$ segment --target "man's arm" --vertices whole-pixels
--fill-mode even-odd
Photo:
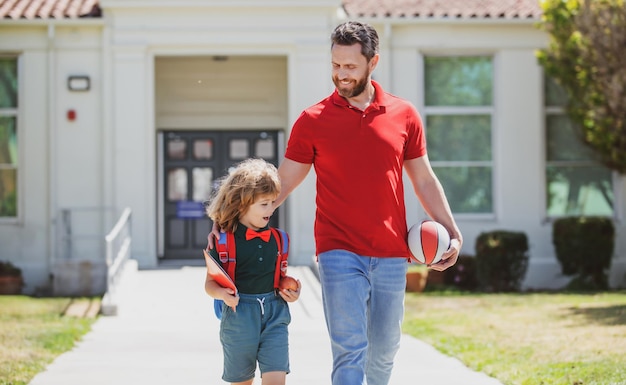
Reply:
[[[432,169],[427,155],[417,158],[408,160],[404,162],[404,167],[412,183],[415,192],[426,212],[432,219],[442,224],[449,232],[451,239],[450,248],[444,253],[440,262],[430,266],[435,270],[442,271],[455,264],[461,249],[463,241],[461,233],[456,224],[444,191],[438,179]]]
[[[274,202],[274,209],[278,208],[286,199],[289,194],[304,180],[311,168],[311,164],[297,162],[287,158],[285,158],[278,169],[279,176],[281,184],[281,192]]]
[[[301,163],[285,158],[279,167],[278,171],[281,184],[281,192],[274,202],[274,209],[278,208],[283,203],[287,197],[304,179],[313,165],[309,164]],[[215,244],[214,239],[219,238],[221,229],[219,229],[216,223],[213,223],[211,231],[207,236],[208,246],[209,250],[213,248]]]

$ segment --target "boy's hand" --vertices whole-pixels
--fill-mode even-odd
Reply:
[[[301,284],[300,280],[297,280],[298,285],[298,289],[296,291],[284,289],[285,290],[279,290],[279,294],[285,301],[290,302],[294,302],[298,300],[300,295],[301,288]]]
[[[235,313],[236,311],[236,306],[238,305],[239,299],[240,297],[236,294],[234,290],[230,288],[224,288],[223,291],[224,291],[223,295],[221,299],[223,300],[226,305],[232,308]]]

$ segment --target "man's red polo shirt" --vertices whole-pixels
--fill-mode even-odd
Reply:
[[[293,126],[285,156],[293,161],[314,165],[317,177],[315,234],[317,254],[334,249],[344,249],[364,256],[387,257],[409,257],[406,241],[407,229],[402,178],[403,160],[421,157],[426,154],[426,144],[421,119],[415,107],[407,101],[385,92],[380,85],[372,81],[375,88],[375,98],[365,112],[350,105],[337,91],[322,101],[304,110]]]

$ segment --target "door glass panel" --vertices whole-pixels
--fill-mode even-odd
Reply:
[[[211,231],[212,226],[212,222],[208,219],[198,219],[193,221],[194,226],[193,235],[193,243],[194,247],[199,248],[203,248],[207,246],[207,236]]]
[[[271,138],[262,139],[256,140],[255,145],[255,156],[265,159],[273,159],[274,155],[274,140]]]
[[[187,172],[184,168],[175,168],[169,170],[167,176],[168,196],[168,200],[173,201],[178,201],[187,200],[188,193],[187,190],[187,183],[188,179]]]
[[[201,160],[208,160],[212,159],[213,155],[213,140],[209,139],[197,139],[199,140],[194,140],[193,145],[193,155],[194,159]]]
[[[193,200],[197,202],[202,202],[208,200],[210,196],[213,183],[213,169],[209,167],[195,167],[192,169],[193,187]]]
[[[231,159],[236,160],[241,160],[249,158],[250,156],[249,142],[245,139],[234,139],[229,142],[229,154]]]
[[[176,138],[174,139],[168,139],[167,146],[167,155],[168,159],[176,160],[185,159],[186,155],[187,144],[186,141]]]
[[[168,243],[170,247],[185,247],[185,221],[180,219],[172,219],[168,221],[168,235],[169,235],[168,239]]]

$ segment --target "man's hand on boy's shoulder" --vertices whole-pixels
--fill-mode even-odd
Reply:
[[[208,235],[207,237],[208,245],[208,249],[213,249],[215,246],[215,239],[219,239],[221,231],[221,230],[215,222],[214,221],[211,231]]]

